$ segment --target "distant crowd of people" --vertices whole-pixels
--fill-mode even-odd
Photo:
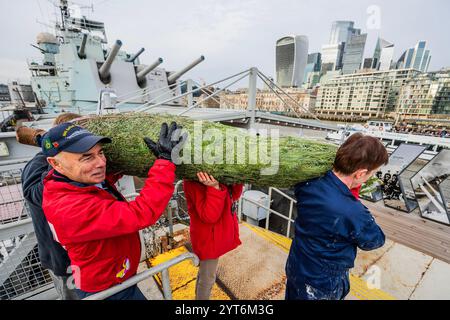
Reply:
[[[420,125],[416,126],[402,125],[398,125],[393,128],[392,132],[403,133],[418,134],[420,135],[433,136],[437,137],[450,138],[450,132],[446,128],[442,128],[438,129],[436,127],[430,126],[422,126]]]

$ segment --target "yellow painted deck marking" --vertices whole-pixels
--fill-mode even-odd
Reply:
[[[251,230],[255,233],[273,243],[277,246],[284,250],[284,251],[289,252],[292,241],[293,240],[289,238],[281,235],[253,225],[251,225],[245,222],[242,222],[242,226],[243,225]]]
[[[195,300],[195,289],[198,267],[194,266],[191,260],[186,260],[170,268],[169,271],[170,284],[172,289],[172,296],[173,300]],[[152,267],[171,259],[183,253],[189,252],[184,246],[169,251],[149,260]],[[230,297],[215,283],[211,293],[211,300],[230,300]],[[154,276],[155,279],[160,287],[162,287],[160,274]]]
[[[195,299],[195,286],[198,268],[194,266],[190,260],[174,266],[169,269],[169,274],[173,298],[175,300],[190,300]],[[350,274],[350,280],[351,286],[350,295],[361,300],[395,300],[395,298],[382,290],[376,289],[369,289],[365,280]],[[293,239],[291,239],[275,233],[243,222],[242,224],[261,237],[267,240],[280,248],[288,253]],[[149,260],[152,266],[157,265],[188,251],[185,247],[181,247],[169,251]],[[220,288],[215,283],[211,295],[211,300],[230,300],[230,297]],[[156,275],[155,279],[161,287],[161,282],[160,275]]]
[[[351,289],[349,294],[355,297],[360,300],[395,300],[395,298],[387,293],[381,290],[377,289],[369,289],[365,280],[353,275],[350,275],[350,279]],[[256,226],[251,225],[247,223],[243,222],[242,224],[260,236],[273,243],[285,251],[289,252],[292,241],[293,240],[289,238]]]
[[[381,290],[377,289],[369,289],[365,280],[351,274],[350,275],[350,281],[351,285],[349,294],[360,300],[397,300],[393,296]]]

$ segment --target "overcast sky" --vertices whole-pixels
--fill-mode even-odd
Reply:
[[[189,76],[196,80],[211,82],[254,66],[269,76],[273,76],[275,67],[275,41],[285,35],[306,35],[309,39],[309,52],[316,52],[329,41],[331,25],[334,20],[353,20],[357,27],[368,33],[365,56],[372,56],[377,37],[380,36],[395,44],[395,59],[405,50],[415,45],[418,40],[427,40],[432,56],[430,71],[450,66],[450,20],[448,16],[450,9],[450,1],[446,0],[284,0],[170,0],[160,1],[138,0],[77,0],[77,4],[94,5],[94,12],[85,8],[82,12],[91,18],[105,22],[108,39],[112,43],[116,38],[123,41],[122,49],[132,53],[143,47],[147,50],[141,55],[141,62],[150,63],[159,57],[165,58],[162,66],[169,70],[178,70],[202,54],[206,57],[205,61],[189,72]],[[54,24],[56,10],[51,3],[57,0],[0,0],[0,23],[1,27],[0,58],[0,84],[12,79],[26,80],[29,76],[26,66],[26,58],[39,56],[39,52],[29,45],[35,44],[37,32],[52,30],[38,22]]]

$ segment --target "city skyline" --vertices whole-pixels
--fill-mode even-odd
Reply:
[[[355,28],[355,21],[344,21],[340,20],[332,23],[329,42],[323,45],[320,52],[308,52],[308,37],[304,35],[296,35],[286,36],[276,41],[276,83],[282,87],[299,87],[312,89],[324,76],[328,78],[339,75],[352,74],[363,71],[387,71],[397,69],[414,69],[423,72],[427,72],[432,56],[430,50],[426,49],[427,41],[418,41],[415,46],[404,51],[397,62],[394,61],[395,44],[378,37],[373,55],[365,58],[365,52],[367,33],[361,33],[361,29]],[[303,72],[302,83],[296,79],[296,74]],[[306,45],[298,45],[304,41]],[[332,75],[326,76],[330,71]]]
[[[274,44],[277,39],[289,34],[300,34],[308,36],[310,53],[321,51],[321,46],[330,41],[330,29],[333,21],[342,20],[354,21],[357,28],[368,34],[367,43],[363,58],[372,57],[378,36],[395,44],[394,62],[406,50],[424,39],[433,56],[430,64],[429,72],[450,66],[448,41],[442,41],[444,30],[450,29],[450,22],[444,17],[450,6],[447,1],[433,0],[425,7],[418,1],[409,1],[407,6],[386,1],[303,1],[299,3],[288,1],[271,2],[267,1],[216,1],[212,3],[204,3],[196,0],[187,5],[180,1],[150,5],[142,1],[133,1],[126,4],[115,0],[81,1],[78,3],[94,4],[95,12],[88,15],[92,18],[105,22],[109,43],[120,38],[124,43],[124,49],[132,53],[144,46],[143,62],[150,63],[159,55],[165,59],[163,67],[174,72],[202,54],[206,55],[206,61],[190,73],[190,77],[210,81],[219,79],[252,66],[256,66],[269,76],[275,76],[275,55]],[[26,68],[26,59],[40,54],[29,44],[35,44],[37,33],[49,29],[37,23],[36,19],[46,22],[52,20],[54,8],[45,0],[28,1],[22,0],[11,4],[1,0],[0,18],[6,31],[0,53],[0,84],[8,78],[29,78],[29,73]],[[381,11],[380,28],[367,29],[367,25],[374,16],[370,11],[373,5]],[[147,18],[146,12],[159,12]],[[398,20],[400,11],[402,20]],[[119,16],[121,23],[116,23]]]

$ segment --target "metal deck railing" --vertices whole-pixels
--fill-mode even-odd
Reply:
[[[268,201],[269,205],[267,206],[264,205],[247,197],[243,196],[239,199],[238,214],[239,221],[242,221],[242,214],[243,202],[247,201],[254,205],[258,208],[262,208],[267,210],[267,214],[265,224],[265,229],[269,231],[270,219],[270,215],[273,214],[287,221],[287,226],[286,237],[290,237],[291,224],[295,222],[292,218],[293,214],[294,205],[297,201],[282,191],[278,189],[273,187],[269,187]],[[280,194],[284,198],[289,201],[290,205],[289,206],[289,212],[287,216],[269,207],[272,202],[272,198],[273,192]]]
[[[22,171],[21,167],[13,169],[0,171],[0,300],[23,299],[41,291],[45,287],[53,282],[47,270],[43,269],[40,263],[38,252],[37,242],[28,207],[23,196],[20,178]]]
[[[28,206],[23,195],[21,178],[23,163],[11,169],[0,171],[0,300],[27,299],[53,288],[53,281],[48,271],[42,267],[39,258],[37,242]],[[140,231],[145,250],[142,256],[143,260],[158,253],[156,248],[158,245],[155,233],[158,228],[164,226],[173,232],[173,220],[186,220],[187,214],[185,204],[182,204],[184,198],[180,180],[176,187],[173,198],[168,207],[168,218],[163,222]],[[193,260],[194,264],[198,266],[198,256],[189,253],[177,257],[161,265],[140,273],[118,286],[106,290],[88,298],[89,300],[96,299],[104,299],[157,273],[162,272],[164,298],[171,299],[171,291],[168,276],[168,268],[187,259]],[[132,192],[124,196],[129,200],[134,199],[139,193]],[[134,190],[134,186],[127,186],[130,190]],[[181,201],[181,206],[177,205]]]
[[[83,300],[103,300],[144,280],[158,273],[162,273],[162,279],[163,295],[166,300],[172,300],[172,292],[170,284],[169,277],[168,269],[173,266],[186,260],[191,259],[194,265],[198,266],[199,262],[199,258],[195,254],[191,253],[184,253],[168,261],[149,269],[135,275],[124,282],[120,284],[108,289],[90,296]]]

